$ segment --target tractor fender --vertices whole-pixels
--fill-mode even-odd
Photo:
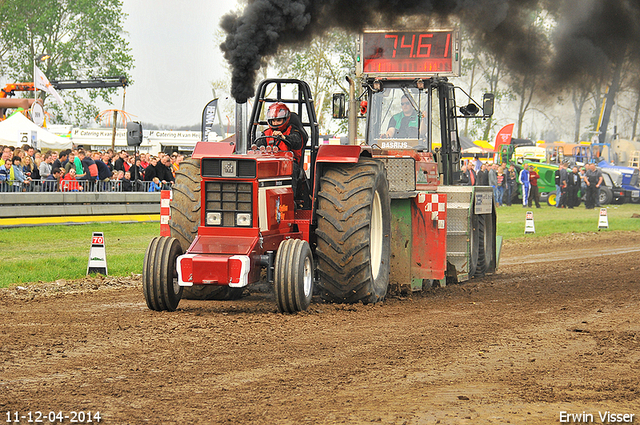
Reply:
[[[197,142],[191,158],[199,160],[205,157],[225,156],[229,156],[234,153],[235,135],[232,136],[219,142],[202,142],[204,141]]]
[[[316,162],[321,163],[349,163],[356,164],[361,156],[370,156],[369,150],[365,147],[356,145],[321,145],[318,150],[318,153],[316,158]]]

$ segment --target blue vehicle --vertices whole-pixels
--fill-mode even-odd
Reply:
[[[627,202],[640,203],[640,196],[639,177],[640,171],[636,168],[613,165],[610,157],[611,147],[610,143],[593,143],[589,145],[580,146],[573,149],[573,156],[576,163],[595,163],[603,174],[605,187],[602,187],[599,194],[600,204],[607,204],[613,202],[620,203]],[[606,153],[607,159],[601,154]]]
[[[619,198],[624,202],[629,201],[635,203],[640,203],[640,187],[638,187],[638,183],[640,171],[636,168],[628,167],[616,166],[604,160],[596,164],[602,173],[610,176],[612,183],[612,190],[620,195],[625,194]]]

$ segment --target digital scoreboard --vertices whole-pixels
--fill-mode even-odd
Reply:
[[[407,31],[366,30],[359,38],[358,70],[362,73],[369,75],[377,75],[390,77],[395,76],[399,77],[429,75],[456,76],[460,74],[460,33],[458,29]]]

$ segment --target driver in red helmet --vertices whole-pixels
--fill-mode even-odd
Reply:
[[[264,131],[264,136],[280,136],[280,138],[267,138],[268,143],[278,147],[280,150],[293,152],[297,165],[301,165],[302,147],[302,136],[299,130],[292,127],[290,122],[291,114],[287,106],[281,102],[273,103],[268,109],[267,114],[267,121],[270,127]]]

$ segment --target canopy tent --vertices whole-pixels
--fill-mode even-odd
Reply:
[[[462,150],[468,149],[475,146],[472,140],[468,137],[461,135],[459,135],[460,145]]]
[[[72,141],[68,138],[58,136],[51,133],[45,129],[38,126],[23,115],[18,113],[5,120],[0,123],[0,144],[19,147],[25,143],[43,151],[53,149],[57,150],[64,149],[68,149],[72,147]]]
[[[470,154],[482,154],[489,153],[493,154],[493,150],[490,150],[479,147],[470,147],[472,148],[464,149],[463,148],[463,153]]]
[[[482,140],[477,140],[473,142],[475,143],[474,144],[479,147],[486,151],[494,151],[494,146],[486,141]]]

